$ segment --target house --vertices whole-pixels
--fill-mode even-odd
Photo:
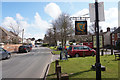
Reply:
[[[0,26],[0,42],[7,43],[13,43],[13,42],[16,38],[17,36],[18,39],[22,39],[18,36],[15,35],[17,34],[14,34],[14,33],[10,31],[10,32],[5,29],[4,28]]]
[[[8,32],[10,31],[8,31],[2,27],[0,25],[0,42],[2,42],[6,43],[11,41],[10,37],[11,38],[14,36],[10,33]]]
[[[102,32],[104,31],[102,29],[99,34],[100,42],[100,48],[109,48],[111,45],[111,38],[110,33],[111,35],[110,28],[108,27],[106,32]],[[96,35],[93,35],[93,48],[96,48]]]
[[[115,47],[119,46],[120,48],[120,27],[118,27],[115,31],[111,33],[111,44],[114,48]]]

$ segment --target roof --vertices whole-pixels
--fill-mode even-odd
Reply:
[[[120,27],[119,27],[113,32],[111,32],[113,33],[111,34],[120,33]]]
[[[17,36],[16,34],[11,31],[10,32],[5,29],[4,28],[0,26],[1,31],[2,30],[8,35],[12,37]],[[18,38],[22,38],[20,37],[18,36]]]
[[[10,34],[9,31],[8,31],[2,27],[0,25],[0,29],[3,30],[8,36]]]

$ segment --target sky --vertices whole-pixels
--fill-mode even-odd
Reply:
[[[68,2],[60,1],[42,1],[36,2],[38,1],[26,1],[10,0],[12,1],[7,0],[3,0],[2,2],[1,0],[0,6],[1,10],[0,13],[2,13],[2,19],[0,25],[1,26],[8,30],[10,30],[10,28],[8,27],[10,24],[14,25],[14,28],[16,28],[17,23],[19,23],[21,32],[22,34],[22,29],[26,30],[25,31],[24,34],[24,38],[33,38],[39,39],[39,38],[43,39],[45,34],[47,30],[47,29],[52,27],[52,23],[51,25],[52,20],[57,19],[57,18],[60,14],[64,12],[65,13],[69,14],[71,16],[77,17],[83,15],[87,13],[89,13],[89,3],[93,3],[94,2],[93,0],[91,1],[92,2],[83,0],[85,1],[80,0],[76,1],[72,1],[72,0]],[[100,21],[100,26],[102,26],[103,31],[106,31],[107,26],[108,27],[112,28],[114,27],[118,27],[118,1],[103,0],[104,1],[104,5],[105,21],[101,22]],[[88,28],[91,23],[90,24],[90,19],[88,19]],[[98,0],[101,1],[103,1],[102,0]],[[20,36],[22,36],[21,33]],[[74,24],[74,21],[73,22]],[[89,28],[88,29],[89,31]]]

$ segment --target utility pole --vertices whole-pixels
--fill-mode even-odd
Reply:
[[[24,28],[22,31],[22,43],[23,45],[23,41],[24,33]]]
[[[96,80],[101,80],[101,68],[100,57],[99,44],[99,19],[98,6],[98,0],[95,0],[95,13],[96,21],[95,19],[96,32],[96,36],[97,40],[96,38],[97,44],[97,48],[96,61],[95,65],[96,67]]]

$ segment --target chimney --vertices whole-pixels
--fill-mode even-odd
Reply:
[[[100,30],[100,33],[103,33],[103,30]]]
[[[107,30],[108,33],[110,31],[110,27],[108,27]]]

